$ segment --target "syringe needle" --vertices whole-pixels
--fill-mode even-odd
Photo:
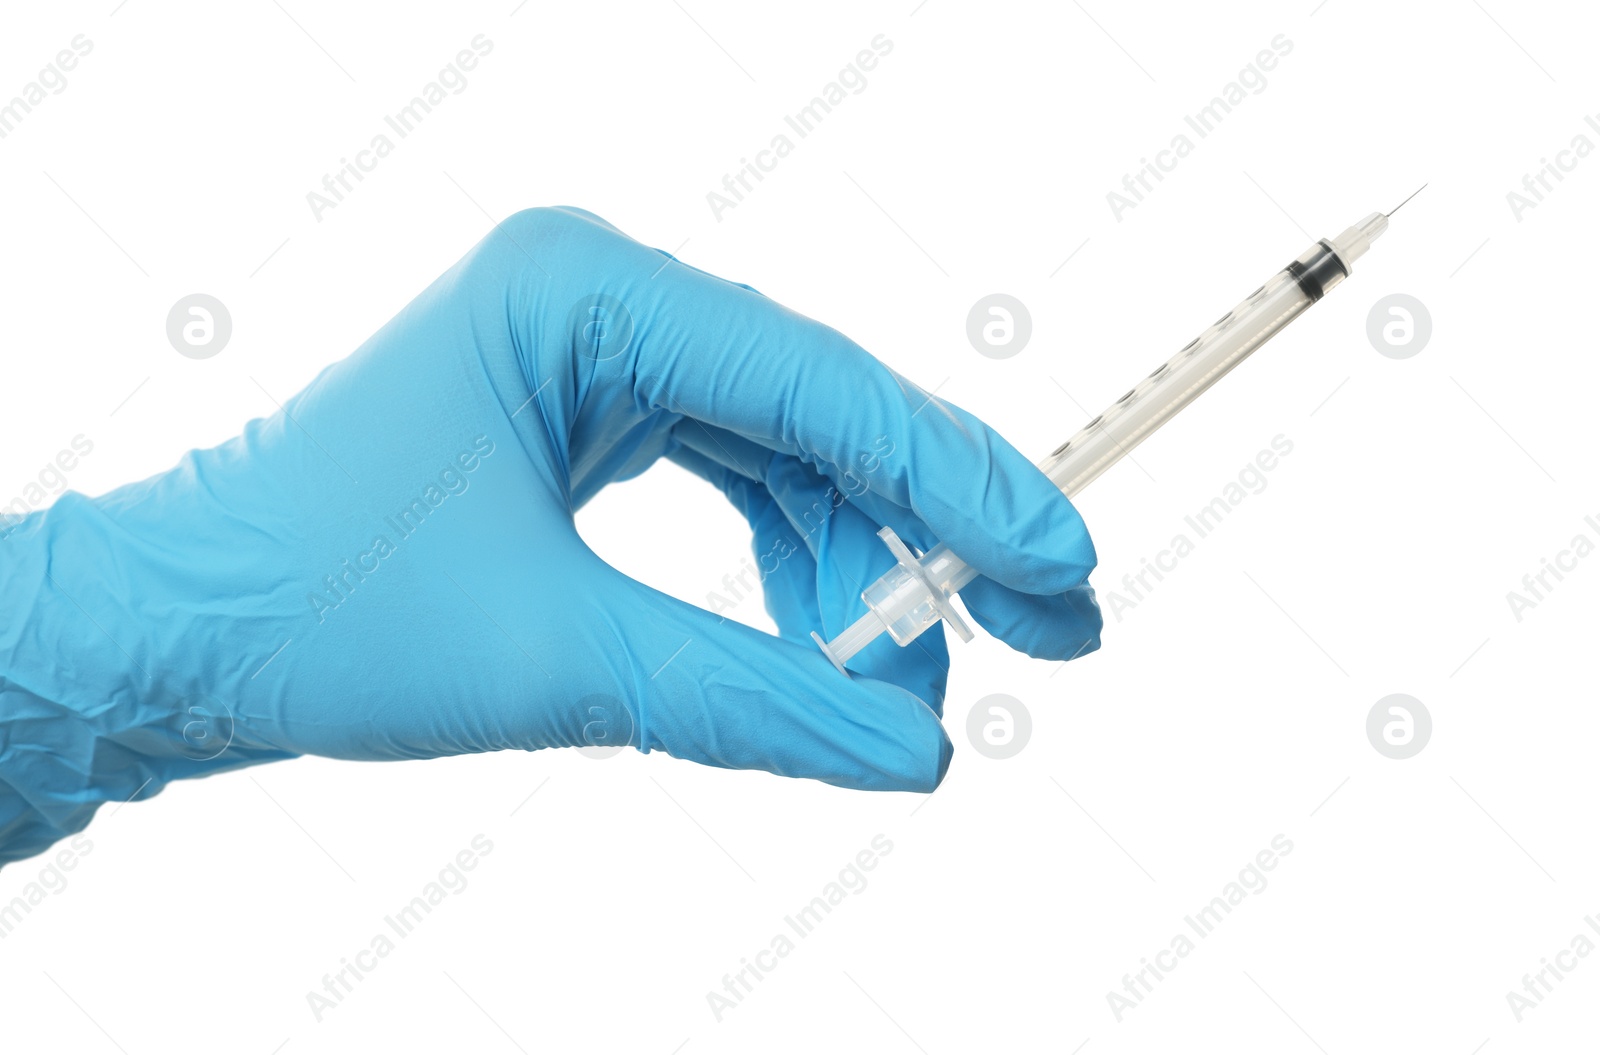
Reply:
[[[1386,217],[1391,216],[1401,208],[1405,204],[1417,195],[1423,189],[1429,184],[1425,183],[1405,199],[1386,214]]]

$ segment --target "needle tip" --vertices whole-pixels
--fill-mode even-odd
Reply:
[[[1405,199],[1386,214],[1386,217],[1391,216],[1401,208],[1405,204],[1417,195],[1422,190],[1429,184],[1425,183]]]

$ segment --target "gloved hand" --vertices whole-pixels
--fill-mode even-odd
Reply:
[[[858,591],[894,563],[874,532],[883,523],[923,550],[942,539],[983,574],[961,594],[977,623],[1029,655],[1062,659],[1097,648],[1101,619],[1085,579],[1096,558],[1080,517],[1037,469],[982,422],[908,383],[837,332],[642,245],[579,209],[532,209],[509,218],[348,358],[330,367],[278,412],[217,449],[190,453],[171,471],[92,500],[74,493],[0,531],[0,864],[20,859],[85,826],[100,802],[150,797],[169,781],[302,754],[369,760],[619,742],[715,766],[758,769],[855,788],[930,791],[943,777],[953,749],[938,720],[949,660],[941,634],[931,631],[903,650],[881,637],[841,677],[807,638],[812,629],[831,637],[865,610]],[[664,456],[715,484],[749,520],[775,638],[650,589],[607,566],[575,532],[573,512],[608,483],[636,475]],[[638,529],[692,533],[693,497],[657,512]]]

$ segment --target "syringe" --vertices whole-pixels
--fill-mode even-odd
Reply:
[[[1387,228],[1389,213],[1373,213],[1335,238],[1317,242],[1142,381],[1040,463],[1039,467],[1070,499],[1352,273],[1352,265]],[[949,599],[979,574],[941,542],[918,559],[888,527],[878,532],[899,564],[861,593],[869,611],[829,643],[813,631],[812,638],[842,673],[848,661],[885,630],[902,647],[943,618],[964,642],[973,634]]]

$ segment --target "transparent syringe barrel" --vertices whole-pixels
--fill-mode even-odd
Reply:
[[[1314,302],[1295,275],[1285,268],[1139,383],[1038,465],[1070,499],[1155,431]]]
[[[1279,272],[1041,462],[1038,466],[1070,499],[1305,310],[1344,275],[1328,245],[1319,243],[1287,268]],[[885,628],[898,644],[905,645],[942,618],[938,603],[919,576],[902,566],[894,569],[865,590],[863,596],[871,611],[829,646],[841,664]],[[946,594],[956,593],[978,574],[942,543],[926,553],[919,562],[924,576]],[[1321,281],[1320,286],[1305,279],[1309,266]]]

